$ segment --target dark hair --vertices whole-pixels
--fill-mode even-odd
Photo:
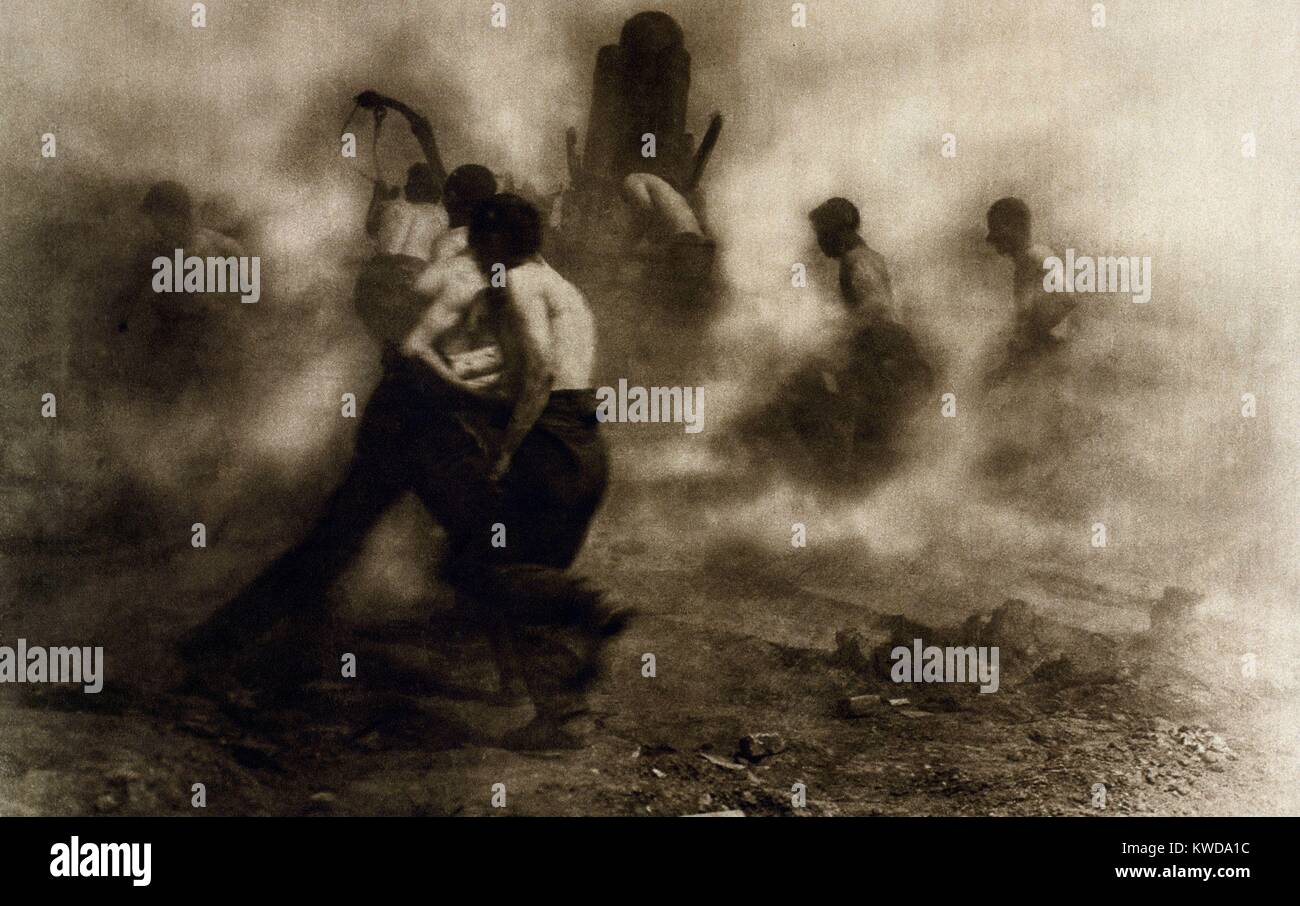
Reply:
[[[1028,206],[1018,198],[1008,196],[995,201],[988,210],[987,219],[990,225],[994,223],[1020,225],[1028,226],[1030,219],[1030,212]]]
[[[465,164],[453,170],[446,180],[444,192],[451,213],[450,207],[455,207],[468,217],[479,203],[493,196],[497,190],[496,178],[488,168],[475,164]]]
[[[146,214],[174,214],[189,219],[192,215],[193,203],[189,191],[177,181],[163,181],[152,185],[146,194],[141,207]]]
[[[479,204],[474,210],[469,226],[469,240],[471,247],[488,251],[514,261],[524,259],[540,250],[542,242],[542,220],[536,208],[517,195],[501,193],[495,195]]]
[[[819,232],[839,232],[845,230],[856,230],[860,224],[860,215],[856,205],[841,197],[832,197],[813,210],[809,215],[815,229]]]
[[[411,165],[407,172],[407,179],[405,187],[405,195],[407,200],[416,203],[435,203],[441,199],[441,193],[435,182],[431,168],[427,163],[420,162]]]

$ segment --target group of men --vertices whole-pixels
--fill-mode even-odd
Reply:
[[[470,163],[447,173],[427,119],[400,101],[366,90],[356,100],[379,124],[390,109],[405,117],[426,159],[410,167],[402,190],[377,181],[365,225],[377,248],[357,279],[355,301],[362,320],[383,347],[383,375],[360,420],[351,466],[312,531],[181,642],[182,657],[204,687],[228,670],[235,657],[286,618],[327,621],[331,587],[351,562],[382,515],[402,493],[412,491],[447,534],[441,577],[455,590],[457,610],[483,629],[490,640],[505,694],[522,683],[535,705],[535,718],[504,741],[517,749],[580,746],[574,722],[585,712],[584,689],[597,674],[603,646],[627,625],[630,612],[607,606],[600,592],[569,571],[605,492],[608,464],[591,386],[595,340],[594,320],[582,294],[541,258],[542,222],[538,211],[519,196],[500,193],[489,169]],[[797,434],[824,446],[827,461],[850,468],[887,465],[896,432],[911,403],[930,390],[934,376],[897,311],[885,260],[862,239],[859,210],[838,196],[813,209],[809,217],[820,249],[837,263],[848,328],[834,352],[830,372],[821,364],[790,381],[787,413]],[[1037,292],[1043,251],[1032,245],[1028,208],[1008,197],[990,207],[988,243],[1016,262],[1016,328],[994,379],[1050,347],[1070,307]],[[837,406],[807,405],[817,394],[838,397]],[[293,685],[306,686],[317,676],[306,669]]]
[[[808,215],[820,250],[839,265],[839,291],[843,304],[841,325],[822,352],[800,366],[783,382],[774,399],[753,418],[755,433],[790,431],[816,466],[807,473],[842,483],[866,484],[881,479],[900,455],[898,437],[909,415],[934,387],[934,375],[897,306],[884,257],[864,242],[858,208],[843,197],[829,198]],[[988,388],[1032,367],[1064,342],[1076,301],[1065,293],[1048,293],[1043,287],[1043,263],[1053,251],[1032,241],[1030,210],[1020,199],[1009,197],[997,201],[989,208],[987,243],[1014,262],[1012,324],[1005,347],[983,377]]]
[[[1078,303],[1069,293],[1051,293],[1043,287],[1044,262],[1055,254],[1049,247],[1033,242],[1030,209],[1020,198],[1006,197],[993,202],[987,213],[987,243],[999,254],[1013,261],[1013,322],[1004,355],[988,377],[994,380],[1057,347],[1068,336],[1069,318]],[[819,246],[825,255],[838,261],[841,297],[851,318],[859,324],[875,326],[877,333],[901,322],[890,283],[885,258],[866,244],[859,231],[860,213],[848,199],[834,197],[815,208],[809,216]]]
[[[562,748],[580,745],[585,689],[597,674],[603,647],[627,625],[630,610],[613,608],[585,581],[569,572],[605,491],[608,463],[591,386],[595,340],[594,322],[584,296],[541,258],[542,224],[538,211],[518,196],[497,193],[496,179],[487,168],[469,163],[447,174],[427,120],[400,101],[366,90],[356,100],[380,119],[390,109],[406,117],[426,159],[410,169],[402,192],[377,183],[366,226],[378,249],[357,280],[356,303],[363,320],[383,345],[383,375],[360,418],[352,464],[313,530],[181,642],[181,653],[195,682],[210,689],[238,655],[287,617],[327,620],[331,586],[358,553],[370,530],[399,495],[412,491],[447,534],[441,576],[455,591],[457,610],[484,629],[492,644],[503,692],[521,682],[535,705],[535,718],[503,740],[507,748]],[[338,651],[317,663],[338,670]],[[310,669],[297,678],[304,687],[316,678]]]

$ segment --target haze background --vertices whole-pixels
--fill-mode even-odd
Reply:
[[[698,136],[714,108],[728,117],[704,190],[721,257],[723,311],[711,328],[712,367],[682,373],[680,384],[706,384],[713,431],[771,385],[773,361],[793,362],[817,337],[835,303],[833,269],[812,248],[805,212],[832,193],[860,204],[866,239],[889,260],[896,292],[959,400],[960,418],[925,424],[923,456],[866,499],[828,501],[783,481],[697,515],[684,495],[636,510],[608,506],[602,520],[644,518],[645,533],[788,551],[790,522],[816,524],[812,537],[856,563],[918,558],[925,568],[962,572],[970,561],[1037,558],[1088,574],[1128,576],[1144,594],[1174,580],[1214,594],[1228,611],[1294,604],[1296,545],[1296,354],[1297,3],[1106,3],[1106,28],[1092,28],[1090,2],[810,2],[808,28],[792,28],[789,2],[659,3],[683,25],[692,57],[691,126]],[[5,2],[0,8],[0,85],[7,107],[0,147],[0,277],[5,430],[0,535],[47,539],[112,524],[122,489],[173,505],[171,524],[184,543],[195,511],[266,531],[284,545],[338,476],[354,423],[338,419],[340,393],[367,394],[377,375],[373,349],[349,311],[352,274],[366,250],[359,234],[370,187],[339,156],[338,130],[356,92],[370,86],[408,101],[431,116],[447,163],[481,162],[551,191],[565,180],[563,129],[585,126],[595,54],[643,4],[509,2],[507,28],[489,28],[490,3],[207,3],[207,28],[190,27],[190,3]],[[245,339],[229,350],[236,391],[160,413],[108,393],[96,402],[68,368],[145,229],[136,207],[148,182],[182,179],[263,258],[264,300],[230,311]],[[1061,251],[1152,256],[1155,290],[1146,307],[1103,295],[1083,302],[1083,329],[1061,388],[1033,388],[994,418],[971,394],[971,373],[1009,314],[1010,267],[982,245],[984,208],[1004,194],[1020,195],[1036,213],[1038,237]],[[622,481],[682,477],[745,486],[721,455],[684,435],[617,435]],[[979,452],[1000,437],[1032,436],[1047,421],[1063,426],[1017,487],[992,491],[971,476]],[[382,148],[386,174],[394,181],[419,152],[395,116]],[[408,548],[386,535],[375,545],[399,585]],[[193,461],[222,449],[220,481],[196,481]],[[1112,543],[1102,557],[1087,545],[1093,521],[1106,522]],[[46,389],[60,394],[57,425],[35,417]],[[816,279],[806,291],[790,287],[790,264],[805,261]],[[368,123],[358,116],[359,167],[370,167]],[[1259,398],[1259,419],[1240,418],[1243,392]],[[39,157],[43,132],[57,134],[58,158]],[[1241,157],[1242,133],[1256,134],[1258,157]],[[957,136],[956,159],[939,155],[943,133]],[[232,590],[230,577],[213,581],[213,598]]]

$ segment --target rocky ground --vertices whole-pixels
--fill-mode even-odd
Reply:
[[[526,703],[497,701],[484,643],[471,637],[452,642],[445,628],[423,638],[390,615],[348,616],[372,642],[359,652],[359,677],[321,687],[306,711],[266,706],[234,718],[209,700],[174,695],[167,643],[189,619],[191,600],[218,598],[232,562],[268,557],[264,544],[216,544],[199,571],[185,549],[63,553],[35,550],[6,557],[13,589],[24,593],[7,609],[5,637],[67,639],[54,612],[22,607],[46,594],[80,602],[113,600],[148,572],[175,591],[139,610],[128,626],[100,611],[111,681],[97,697],[50,686],[6,687],[0,707],[0,814],[84,814],[681,815],[723,812],[763,815],[1160,815],[1296,813],[1299,757],[1294,689],[1267,671],[1243,678],[1212,624],[1198,617],[1194,598],[1166,597],[1164,610],[1149,596],[1024,563],[951,563],[937,575],[916,561],[876,564],[859,574],[825,553],[710,549],[683,538],[649,542],[613,516],[601,520],[581,566],[643,616],[610,650],[609,671],[596,688],[589,746],[577,751],[525,754],[503,750],[495,741],[530,715]],[[981,694],[968,684],[896,684],[888,677],[888,647],[920,636],[928,643],[1000,645],[1002,674],[998,693]],[[1100,634],[1078,625],[1084,599],[1128,628]],[[114,655],[132,645],[132,669],[113,669]],[[194,783],[205,784],[206,809],[191,806]],[[69,570],[96,578],[68,590]],[[645,653],[655,654],[655,677],[641,672]],[[495,784],[505,784],[505,807],[492,803]],[[997,588],[1016,588],[1022,597],[1009,601]],[[1145,631],[1152,610],[1162,630]]]

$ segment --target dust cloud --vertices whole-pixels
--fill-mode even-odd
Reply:
[[[711,431],[721,431],[820,339],[836,301],[833,270],[812,245],[805,212],[828,195],[846,195],[862,208],[864,238],[889,261],[896,295],[961,413],[955,421],[923,414],[913,461],[863,499],[816,499],[826,538],[886,556],[1040,557],[1087,567],[1091,523],[1109,525],[1111,569],[1263,600],[1294,584],[1297,438],[1283,429],[1297,416],[1294,252],[1296,11],[1261,1],[1197,9],[1112,0],[1101,30],[1078,3],[813,2],[808,29],[791,28],[788,3],[662,3],[683,26],[692,60],[691,128],[699,135],[712,109],[728,118],[703,191],[718,246],[721,313],[710,329],[711,366],[680,381],[708,386]],[[489,28],[487,4],[209,3],[206,29],[191,28],[187,5],[10,1],[2,11],[0,87],[10,107],[1,139],[4,203],[0,208],[5,418],[5,470],[56,482],[59,500],[11,489],[0,510],[5,537],[47,535],[121,516],[122,483],[184,515],[181,499],[236,513],[325,494],[348,452],[348,425],[336,417],[340,393],[366,394],[375,376],[374,351],[348,310],[352,275],[365,250],[360,228],[374,168],[395,181],[419,150],[394,116],[372,160],[368,119],[355,117],[360,159],[341,160],[337,133],[355,92],[373,86],[428,113],[448,164],[478,161],[550,193],[565,183],[563,129],[585,126],[594,53],[642,3],[510,4],[506,29]],[[149,411],[102,387],[96,416],[88,390],[100,383],[87,359],[109,299],[146,227],[137,207],[147,184],[160,178],[183,180],[206,205],[206,216],[266,261],[264,300],[231,311],[230,367],[168,412]],[[1152,257],[1155,289],[1148,306],[1101,294],[1086,301],[1059,387],[1033,387],[990,412],[974,378],[1010,314],[1010,266],[983,246],[983,211],[994,198],[1020,195],[1035,213],[1037,238],[1059,250]],[[713,530],[787,545],[786,527],[814,499],[788,481],[727,503]],[[672,473],[736,484],[726,461],[687,437],[643,448],[619,440],[628,475]],[[1030,466],[1009,487],[982,479],[977,464],[990,445],[1010,436],[1038,441]],[[32,400],[47,388],[63,393],[74,430],[33,432]],[[813,272],[810,289],[789,285],[794,262]],[[1241,394],[1257,396],[1260,418],[1240,418]],[[56,134],[58,158],[40,158],[40,135]],[[938,154],[944,132],[956,136],[956,158]],[[1257,136],[1258,156],[1242,158],[1245,132]]]

